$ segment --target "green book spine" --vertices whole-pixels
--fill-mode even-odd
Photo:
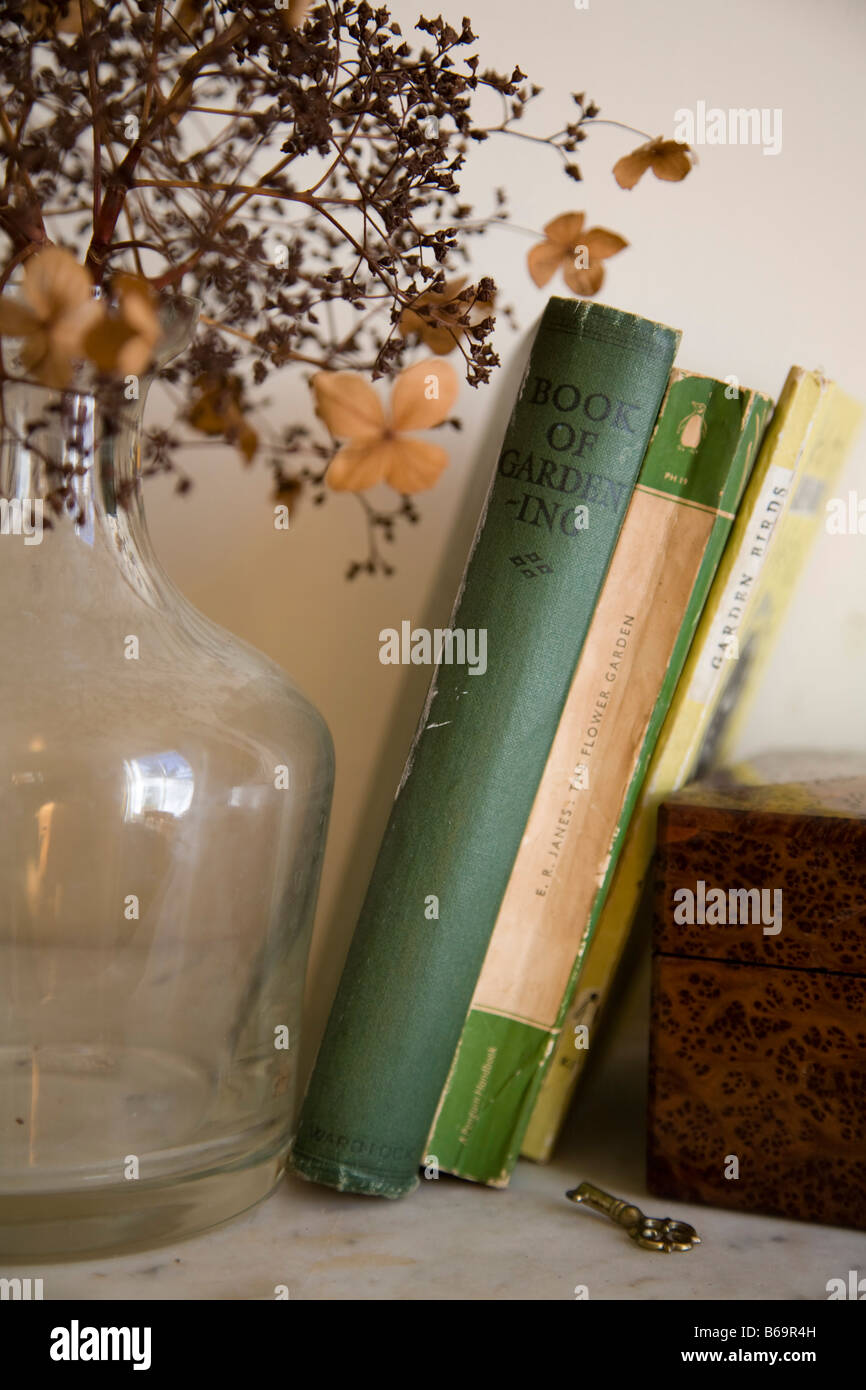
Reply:
[[[442,1170],[497,1186],[507,1183],[568,1003],[574,972],[591,938],[643,778],[749,474],[772,403],[751,390],[734,396],[722,381],[676,370],[671,378],[539,786],[426,1148]]]
[[[432,1119],[457,1044],[508,878],[667,381],[679,335],[669,328],[593,302],[552,299],[544,312],[508,429],[451,622],[454,633],[486,635],[486,670],[440,661],[400,785],[305,1100],[290,1165],[295,1173],[343,1190],[397,1198],[415,1187]]]

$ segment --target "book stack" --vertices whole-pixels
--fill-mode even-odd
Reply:
[[[792,367],[776,405],[759,392],[672,366],[680,334],[663,325],[593,302],[552,299],[541,319],[449,626],[455,632],[486,632],[486,671],[444,663],[437,668],[398,792],[302,1111],[290,1167],[304,1177],[352,1192],[398,1197],[442,1171],[494,1186],[506,1186],[519,1156],[548,1159],[591,1046],[636,912],[652,856],[658,804],[728,746],[750,697],[859,422],[860,408],[820,374]]]

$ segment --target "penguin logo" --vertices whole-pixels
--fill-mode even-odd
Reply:
[[[706,404],[702,402],[693,402],[691,412],[683,419],[678,428],[679,447],[688,450],[694,450],[701,443],[707,428],[705,417]]]

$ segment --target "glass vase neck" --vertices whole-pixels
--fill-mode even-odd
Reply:
[[[0,431],[0,522],[5,533],[21,530],[34,543],[49,539],[49,549],[66,552],[69,540],[83,541],[89,550],[127,551],[147,545],[140,488],[140,433],[144,390],[139,399],[121,403],[84,392],[51,390],[26,383],[6,382],[2,391],[2,427]]]
[[[37,514],[48,527],[72,533],[95,548],[102,539],[115,553],[138,539],[143,546],[146,541],[141,493],[141,425],[146,396],[154,375],[189,344],[198,311],[198,302],[183,295],[164,296],[159,303],[160,335],[155,356],[147,374],[96,383],[83,363],[68,389],[49,388],[19,377],[7,378],[0,387],[0,505],[4,532]]]

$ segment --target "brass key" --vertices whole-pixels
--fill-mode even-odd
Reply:
[[[702,1242],[694,1228],[687,1223],[667,1218],[648,1218],[634,1205],[617,1198],[588,1182],[583,1182],[577,1188],[567,1191],[565,1195],[577,1204],[585,1205],[608,1216],[625,1229],[632,1240],[642,1248],[664,1252],[686,1252]]]

